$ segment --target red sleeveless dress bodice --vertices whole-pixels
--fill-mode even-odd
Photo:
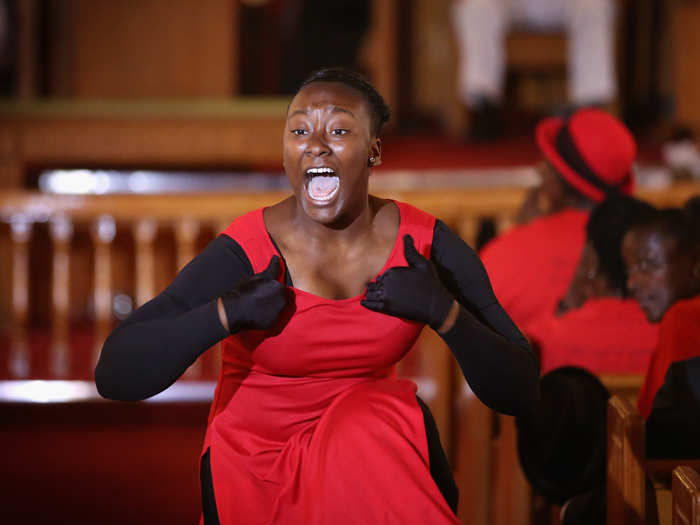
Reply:
[[[332,301],[291,287],[293,298],[271,330],[242,332],[222,342],[222,369],[210,415],[203,451],[210,450],[213,485],[221,524],[279,524],[292,525],[362,523],[458,523],[430,475],[424,422],[412,382],[396,378],[395,365],[412,346],[424,325],[372,311],[360,305],[361,296]],[[264,225],[262,208],[236,219],[224,232],[243,248],[255,273],[262,271],[277,252]],[[403,234],[411,234],[420,253],[429,258],[435,218],[409,205],[397,202],[400,213],[399,231],[391,254],[379,274],[393,266],[406,266],[403,250]]]

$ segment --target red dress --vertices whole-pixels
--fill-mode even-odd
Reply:
[[[553,313],[559,299],[565,295],[576,268],[585,240],[585,226],[589,216],[589,212],[576,209],[569,209],[534,220],[526,225],[516,227],[486,244],[480,254],[497,298],[505,310],[517,325],[525,332],[529,331],[531,322],[537,323],[541,316]]]
[[[649,417],[654,399],[659,389],[663,384],[666,373],[673,362],[689,359],[700,355],[700,296],[691,299],[678,301],[665,313],[660,323],[658,343],[651,357],[646,377],[638,398],[638,408],[641,414],[645,419]]]
[[[223,342],[223,365],[209,420],[203,451],[209,449],[215,496],[221,525],[235,524],[421,523],[458,523],[430,474],[424,420],[416,398],[415,383],[395,378],[395,364],[407,353],[424,325],[369,310],[360,305],[361,296],[340,300],[325,299],[291,287],[293,300],[270,331],[251,331],[231,336]],[[266,231],[261,208],[238,219],[224,231],[244,248],[255,273],[262,271],[277,252]],[[408,205],[397,202],[401,217],[398,235],[392,252],[381,272],[393,266],[406,266],[401,239],[411,233],[418,251],[429,258],[435,218]]]
[[[635,373],[642,374],[646,371],[652,351],[656,345],[658,336],[658,325],[648,322],[643,312],[636,301],[630,299],[624,300],[608,297],[590,299],[579,308],[567,312],[559,317],[552,316],[532,325],[529,335],[540,347],[540,362],[542,374],[560,366],[577,366],[585,368],[595,374],[614,373]]]

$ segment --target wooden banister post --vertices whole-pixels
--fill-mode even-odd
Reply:
[[[135,245],[135,285],[136,307],[139,307],[154,297],[155,293],[155,247],[154,242],[156,237],[158,225],[154,220],[148,219],[142,219],[135,223],[133,230]]]
[[[510,214],[500,214],[496,219],[496,226],[497,234],[502,234],[514,225],[514,217]]]
[[[177,261],[178,271],[182,269],[196,254],[196,242],[200,229],[200,223],[191,219],[184,219],[177,222],[175,226],[175,234],[177,250]]]
[[[50,220],[50,233],[54,249],[52,279],[52,336],[50,362],[50,372],[57,377],[67,377],[71,364],[69,349],[69,315],[70,293],[70,244],[73,233],[73,226],[71,221],[67,216],[59,215]]]
[[[457,228],[457,232],[468,245],[475,248],[478,233],[479,231],[479,218],[472,216],[465,216],[460,218],[456,226]]]
[[[175,225],[175,234],[178,271],[182,269],[187,263],[193,259],[196,254],[196,242],[200,229],[200,223],[191,219],[184,219],[179,221]],[[199,378],[202,372],[202,365],[201,359],[197,359],[186,371],[182,376],[189,379]]]
[[[12,247],[12,318],[10,351],[8,364],[10,373],[13,377],[28,377],[31,364],[27,340],[27,327],[29,304],[29,244],[32,234],[32,221],[27,217],[17,213],[10,218],[10,224]]]
[[[700,474],[692,468],[688,466],[680,466],[673,469],[672,484],[672,496],[673,500],[672,525],[700,525]]]
[[[112,309],[112,277],[111,244],[116,235],[116,224],[114,218],[108,215],[101,215],[95,222],[92,229],[92,236],[94,247],[94,285],[93,293],[95,320],[95,340],[94,361],[96,364],[103,343],[111,329]]]
[[[644,420],[628,399],[613,395],[608,402],[607,425],[607,523],[625,525],[645,525],[646,516],[644,459],[645,449]]]

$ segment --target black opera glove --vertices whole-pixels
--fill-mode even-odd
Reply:
[[[374,281],[367,284],[366,298],[360,302],[366,308],[391,315],[425,323],[437,330],[444,322],[454,302],[454,297],[441,283],[433,263],[417,252],[411,235],[404,235],[404,252],[408,267],[393,267],[387,270]]]
[[[225,293],[221,297],[228,323],[229,332],[233,334],[243,330],[260,329],[270,329],[289,300],[286,287],[276,280],[280,269],[280,259],[276,255],[271,258],[267,268],[235,286],[230,292]]]

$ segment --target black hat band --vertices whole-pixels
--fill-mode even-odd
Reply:
[[[568,123],[565,121],[558,132],[555,141],[555,146],[557,151],[560,156],[580,177],[593,186],[607,194],[619,194],[621,186],[625,185],[630,180],[630,173],[628,172],[622,181],[616,185],[612,185],[602,181],[590,167],[582,156],[577,148],[569,130]]]

